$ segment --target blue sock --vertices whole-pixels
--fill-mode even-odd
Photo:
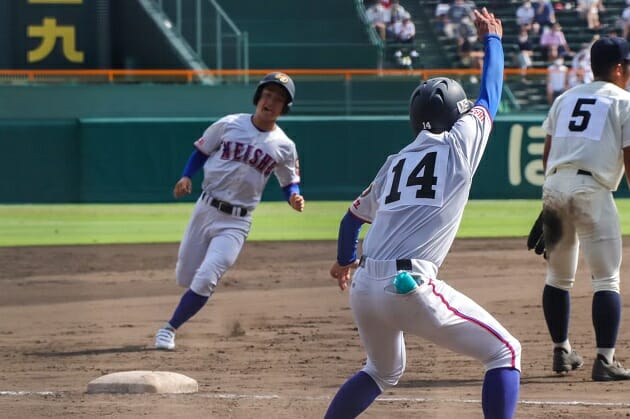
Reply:
[[[592,319],[596,337],[597,348],[615,348],[621,317],[621,297],[618,292],[610,291],[600,291],[593,294],[592,305]]]
[[[196,314],[208,301],[209,297],[198,295],[189,288],[182,297],[169,323],[174,329],[178,329],[183,324]]]
[[[553,343],[560,343],[566,341],[568,337],[570,310],[570,296],[568,291],[563,290],[547,285],[546,285],[543,291],[543,309],[545,318]]]
[[[346,419],[355,418],[367,408],[376,398],[382,392],[376,383],[367,373],[360,371],[345,382],[338,391],[328,408],[324,419]]]
[[[510,419],[514,417],[519,394],[520,378],[520,373],[517,369],[511,368],[498,368],[487,371],[484,380],[482,391],[482,407],[485,419]]]

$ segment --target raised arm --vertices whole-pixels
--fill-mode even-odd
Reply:
[[[504,56],[501,39],[503,33],[501,20],[497,18],[484,7],[481,11],[475,10],[475,23],[478,38],[483,40],[484,46],[484,61],[479,95],[475,105],[480,105],[485,107],[489,112],[493,120],[496,115],[499,106],[503,84]]]

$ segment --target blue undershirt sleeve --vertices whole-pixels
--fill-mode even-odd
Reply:
[[[486,108],[489,112],[492,119],[494,119],[499,107],[503,84],[504,60],[504,55],[501,40],[497,34],[487,34],[484,39],[484,61],[479,95],[475,105],[480,105]]]
[[[337,259],[337,263],[341,266],[346,266],[356,261],[357,257],[358,238],[362,226],[364,222],[356,217],[349,211],[348,211],[343,218],[340,223],[338,238]]]
[[[284,195],[284,196],[287,201],[288,202],[290,198],[294,193],[296,194],[300,194],[299,184],[295,183],[292,183],[282,188]]]
[[[204,164],[209,157],[198,150],[196,148],[190,156],[182,173],[182,177],[187,177],[191,178]]]

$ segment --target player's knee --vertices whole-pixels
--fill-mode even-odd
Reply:
[[[388,372],[384,373],[377,370],[368,366],[362,370],[372,377],[372,378],[377,384],[382,391],[388,388],[396,386],[403,374],[404,370],[404,365],[403,367],[392,372]]]
[[[200,280],[196,279],[191,283],[190,289],[199,295],[206,297],[210,297],[213,293],[217,285],[208,280]]]
[[[510,335],[504,342],[500,350],[484,363],[486,370],[501,368],[514,368],[520,371],[521,369],[521,354],[522,350],[520,341]]]
[[[593,292],[606,291],[611,291],[619,293],[620,291],[620,280],[618,275],[613,275],[613,276],[601,278],[592,278],[592,284]]]
[[[551,276],[547,276],[545,283],[550,286],[566,291],[570,291],[572,289],[574,282],[574,278],[559,278]]]

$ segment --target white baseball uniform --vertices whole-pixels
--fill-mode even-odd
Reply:
[[[462,354],[478,359],[489,369],[505,367],[520,369],[520,344],[497,320],[478,304],[437,278],[438,269],[446,256],[456,235],[468,197],[473,175],[478,166],[490,134],[492,122],[487,110],[481,106],[476,106],[455,123],[450,132],[434,134],[424,129],[413,142],[388,159],[371,184],[351,206],[350,210],[357,218],[372,224],[363,242],[363,256],[360,266],[354,274],[350,291],[350,302],[368,358],[364,371],[370,375],[382,389],[396,384],[405,369],[406,358],[403,332],[415,334]],[[418,280],[419,286],[405,295],[391,290],[392,281],[400,270],[410,271]]]
[[[608,82],[598,81],[574,87],[555,100],[543,125],[546,132],[552,139],[546,165],[546,177],[543,187],[543,205],[545,212],[544,234],[548,261],[547,284],[567,291],[573,286],[578,261],[579,245],[583,248],[585,258],[591,270],[594,291],[619,291],[619,271],[621,263],[621,232],[617,211],[612,194],[617,188],[624,173],[623,148],[630,146],[630,93]]]
[[[270,174],[274,173],[282,187],[300,182],[298,157],[295,145],[277,125],[270,131],[260,131],[253,125],[251,114],[233,114],[222,118],[210,126],[194,144],[199,151],[209,156],[204,165],[203,191],[195,206],[180,246],[176,268],[177,283],[183,287],[192,289],[196,293],[203,296],[210,296],[222,275],[235,263],[251,227],[251,214],[259,203]]]

